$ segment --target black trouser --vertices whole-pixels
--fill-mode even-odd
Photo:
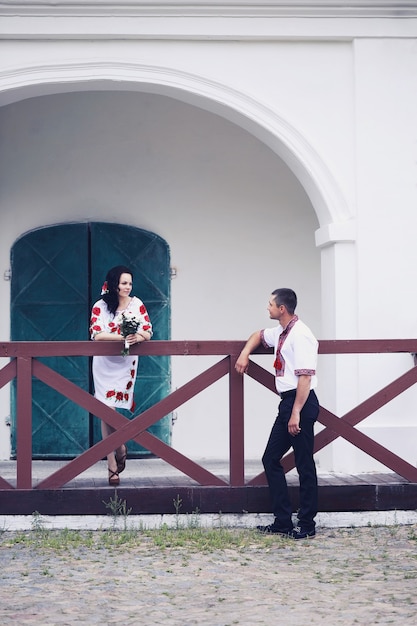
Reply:
[[[319,403],[315,392],[311,391],[305,404],[300,414],[300,424],[301,432],[293,438],[288,432],[288,422],[290,418],[296,394],[295,390],[284,394],[279,405],[278,415],[272,429],[262,460],[268,481],[276,523],[282,529],[292,529],[292,523],[291,519],[292,511],[285,474],[280,461],[292,445],[294,452],[296,468],[299,476],[300,488],[300,505],[298,517],[300,526],[305,529],[314,529],[315,525],[314,518],[317,513],[317,503],[318,497],[316,468],[313,456],[314,436],[314,425],[317,419],[319,411]]]

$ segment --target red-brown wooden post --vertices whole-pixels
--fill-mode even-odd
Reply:
[[[17,489],[32,489],[32,359],[29,357],[25,357],[17,357],[17,420]]]
[[[11,360],[6,366],[0,369],[0,389],[6,384],[8,383],[16,377],[16,359]],[[13,488],[11,484],[1,477],[0,478],[0,490],[5,489],[11,489]]]
[[[243,376],[236,372],[235,365],[237,359],[237,355],[231,355],[229,359],[229,438],[230,460],[230,486],[243,486],[245,479],[244,456],[244,387]]]

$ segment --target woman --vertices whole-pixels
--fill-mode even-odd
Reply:
[[[134,344],[150,340],[152,336],[152,326],[145,306],[141,300],[135,296],[131,297],[133,275],[131,270],[123,266],[116,266],[108,271],[101,293],[102,298],[93,305],[90,326],[91,339],[98,341],[117,341],[128,350]],[[134,411],[134,387],[137,373],[138,357],[128,355],[122,357],[122,349],[120,355],[114,356],[93,356],[93,376],[95,392],[95,397],[105,404],[115,409],[120,408]],[[108,480],[110,485],[115,486],[120,483],[119,475],[125,468],[128,447],[124,444],[107,456],[109,476]],[[123,336],[123,319],[130,319],[137,328],[131,328],[127,336]],[[114,429],[102,420],[101,428],[103,439],[114,432]]]

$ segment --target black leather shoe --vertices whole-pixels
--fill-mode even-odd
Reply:
[[[294,539],[302,539],[311,538],[315,536],[315,529],[304,529],[300,527],[295,527],[292,531],[290,536]]]
[[[279,534],[287,536],[291,536],[293,530],[292,528],[286,529],[279,528],[278,526],[274,524],[269,524],[271,525],[262,526],[258,526],[256,527],[258,531],[259,532],[265,534]]]

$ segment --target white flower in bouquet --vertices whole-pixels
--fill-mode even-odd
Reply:
[[[128,335],[135,334],[141,325],[141,320],[133,314],[124,312],[117,317],[117,323],[120,329],[122,336],[126,338]],[[125,338],[124,347],[121,354],[125,356],[129,354],[129,344]]]

